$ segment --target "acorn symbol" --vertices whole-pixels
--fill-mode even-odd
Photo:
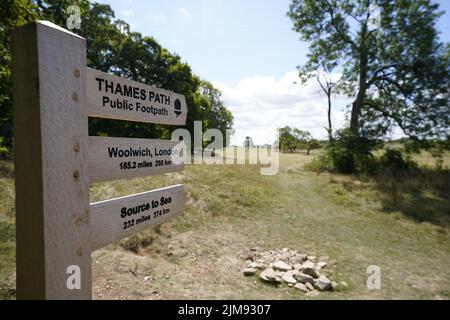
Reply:
[[[174,103],[174,107],[175,111],[174,111],[177,117],[182,113],[181,108],[181,103],[179,99],[176,99]]]

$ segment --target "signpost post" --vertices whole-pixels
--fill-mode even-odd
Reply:
[[[88,137],[88,116],[152,123],[185,125],[188,107],[182,95],[86,68],[86,40],[47,21],[37,21],[15,29],[12,33],[15,155],[17,266],[17,299],[92,299],[91,252],[114,241],[163,222],[182,213],[185,205],[184,187],[179,185],[105,201],[89,204],[89,183],[142,176],[182,170],[185,165],[172,159],[182,159],[182,147],[173,141],[103,137]]]

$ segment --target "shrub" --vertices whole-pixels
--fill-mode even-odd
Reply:
[[[377,166],[376,160],[372,154],[371,151],[383,144],[379,141],[362,136],[357,136],[353,134],[347,128],[342,130],[338,131],[336,139],[333,142],[328,148],[328,150],[331,160],[336,171],[344,173],[362,173],[375,174]]]
[[[333,164],[328,150],[323,150],[318,156],[312,159],[309,163],[305,164],[305,169],[317,172],[328,171],[333,171]]]
[[[389,171],[392,175],[403,174],[408,172],[417,167],[417,166],[413,161],[409,159],[405,159],[401,151],[397,149],[387,149],[385,153],[380,157],[379,161],[379,165],[380,169]]]
[[[361,137],[354,136],[348,129],[339,130],[332,144],[329,144],[325,150],[315,159],[306,165],[306,168],[313,171],[330,171],[343,173],[347,174],[354,173],[375,174],[377,170],[377,162],[371,151],[382,144],[379,141]]]

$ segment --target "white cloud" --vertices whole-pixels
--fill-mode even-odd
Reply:
[[[214,81],[213,84],[222,91],[224,102],[234,115],[234,124],[235,134],[232,140],[232,144],[241,145],[247,135],[252,137],[256,144],[272,143],[276,138],[277,128],[287,125],[310,131],[316,138],[325,139],[327,134],[324,128],[328,126],[327,117],[327,101],[326,96],[320,94],[321,90],[315,79],[312,79],[304,85],[300,84],[296,70],[287,73],[278,79],[272,76],[255,75],[241,79],[237,85],[231,86],[221,81]],[[343,127],[345,118],[345,106],[352,101],[344,96],[333,97],[332,121],[335,128]]]
[[[180,43],[181,40],[177,39],[173,39],[169,41],[171,42],[169,43],[176,44]]]
[[[179,10],[178,8],[178,12],[184,17],[187,18],[191,18],[191,15],[189,11],[185,8],[180,8]]]
[[[127,17],[132,16],[133,14],[133,10],[131,9],[127,9],[129,10],[121,10],[120,12],[122,16]]]
[[[154,22],[162,22],[167,20],[167,16],[162,12],[158,12],[160,13],[150,13],[145,16],[145,18]]]

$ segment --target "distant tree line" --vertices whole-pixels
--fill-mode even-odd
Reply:
[[[38,19],[50,21],[65,28],[69,15],[66,10],[70,5],[78,5],[81,11],[81,30],[72,30],[87,40],[87,63],[89,67],[140,82],[177,92],[185,96],[188,107],[188,114],[186,127],[193,135],[194,120],[202,121],[203,129],[217,128],[225,135],[225,130],[231,128],[234,118],[221,99],[221,92],[209,82],[200,78],[193,73],[189,65],[178,55],[170,52],[159,44],[153,37],[143,35],[130,29],[130,25],[123,20],[115,19],[114,11],[108,5],[82,0],[75,1],[71,0],[2,0],[0,4],[0,157],[5,158],[12,157],[13,150],[12,103],[11,53],[10,33],[13,28]],[[150,124],[104,119],[90,118],[89,123],[89,135],[140,137],[138,138],[170,138],[170,133],[177,127],[155,124]]]
[[[293,128],[286,126],[278,129],[278,139],[279,147],[282,152],[294,152],[297,150],[306,150],[309,156],[311,150],[320,148],[320,142],[316,139],[314,139],[310,132],[301,130],[297,128]]]

